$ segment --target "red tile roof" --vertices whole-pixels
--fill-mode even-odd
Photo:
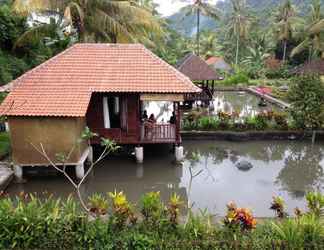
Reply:
[[[201,91],[189,79],[174,68],[153,54],[142,45],[136,44],[76,44],[68,49],[28,72],[12,82],[15,87],[5,100],[0,107],[1,114],[12,116],[64,116],[81,117],[86,115],[92,92],[124,92],[147,93],[191,93]]]
[[[220,79],[217,73],[202,59],[200,57],[190,53],[181,60],[179,61],[177,65],[177,69],[182,73],[187,76],[193,81],[214,80]]]
[[[317,59],[306,63],[298,67],[292,71],[292,73],[303,74],[315,74],[324,75],[324,60],[322,59]]]
[[[222,57],[211,57],[207,59],[206,62],[209,66],[210,65],[214,64],[219,61],[224,60]]]

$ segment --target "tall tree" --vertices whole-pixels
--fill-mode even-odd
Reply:
[[[321,12],[321,0],[313,0],[310,8],[310,12],[306,20],[305,26],[302,30],[299,35],[303,38],[302,42],[292,50],[291,55],[292,57],[300,53],[305,50],[309,49],[309,60],[311,60],[314,55],[317,56],[324,52],[323,38],[324,28],[324,21],[323,16]]]
[[[282,60],[286,62],[287,52],[287,47],[288,41],[292,39],[293,35],[293,34],[297,29],[298,25],[300,24],[300,20],[297,15],[297,11],[295,7],[292,3],[291,0],[285,0],[284,4],[280,6],[276,14],[275,15],[275,33],[278,41],[283,43],[283,53]]]
[[[215,7],[208,3],[208,0],[181,0],[179,1],[186,2],[190,2],[191,3],[187,8],[186,16],[192,15],[196,15],[196,28],[197,26],[196,36],[197,50],[196,52],[199,57],[200,53],[200,21],[201,15],[210,17],[217,20],[220,18],[220,11]]]
[[[228,29],[230,36],[235,38],[236,42],[235,64],[237,65],[239,60],[239,53],[240,43],[248,38],[249,29],[251,24],[251,17],[248,12],[246,4],[246,0],[231,0],[232,10],[229,16]]]
[[[219,56],[222,49],[221,45],[218,42],[216,32],[207,30],[206,30],[202,32],[201,31],[200,52],[201,56],[205,59],[206,59],[211,56]]]
[[[160,24],[157,19],[148,8],[144,8],[138,1],[126,0],[40,0],[14,0],[14,7],[17,12],[28,14],[32,12],[41,12],[47,10],[55,11],[59,10],[59,14],[64,14],[66,20],[78,30],[81,41],[102,41],[115,43],[118,42],[146,42],[149,38],[150,33],[160,34],[161,29]]]

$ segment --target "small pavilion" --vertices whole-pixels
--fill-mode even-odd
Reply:
[[[193,102],[200,101],[203,103],[208,104],[213,99],[213,95],[215,90],[215,82],[220,79],[220,77],[215,70],[214,70],[200,57],[192,53],[189,53],[177,63],[177,69],[182,73],[188,77],[199,87],[203,90],[199,93],[189,93],[185,95],[185,100],[191,107]]]

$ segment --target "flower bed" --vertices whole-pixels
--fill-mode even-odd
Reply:
[[[279,130],[286,131],[290,129],[296,129],[293,123],[289,121],[288,117],[286,113],[270,112],[264,112],[260,113],[255,116],[251,117],[239,117],[239,113],[230,113],[220,112],[215,116],[202,115],[198,113],[193,112],[184,118],[183,122],[182,127],[184,131],[190,131],[194,130],[205,131],[248,131]]]

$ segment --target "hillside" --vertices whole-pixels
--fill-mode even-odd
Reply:
[[[168,18],[170,24],[173,29],[186,36],[191,36],[196,33],[196,29],[195,25],[196,21],[196,17],[191,15],[189,16],[185,16],[186,10],[186,6],[178,12]],[[273,9],[280,5],[284,0],[247,0],[248,7],[259,15],[262,16],[265,11]],[[216,22],[210,18],[206,17],[202,17],[201,22],[201,29],[209,29],[214,30],[217,26],[217,22]],[[310,4],[313,0],[293,0],[294,4],[296,4],[301,12],[307,12]],[[230,0],[224,0],[219,2],[215,5],[226,14],[230,9]],[[323,4],[324,4],[324,0],[321,0]]]

